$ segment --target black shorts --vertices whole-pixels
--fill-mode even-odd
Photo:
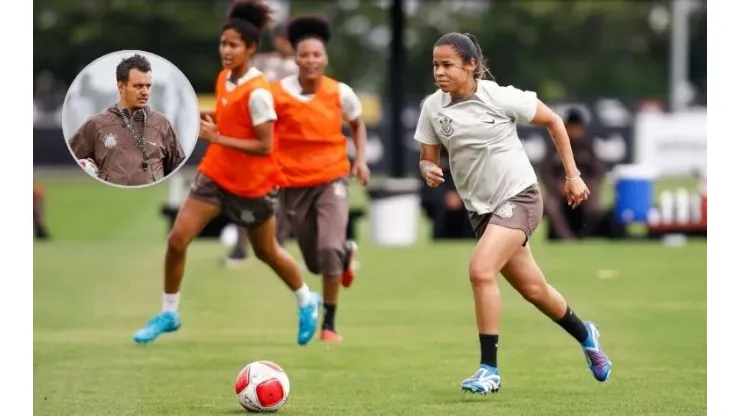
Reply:
[[[225,190],[216,183],[202,173],[198,172],[191,187],[190,196],[194,198],[220,207],[224,216],[231,222],[237,225],[250,229],[257,228],[274,216],[277,210],[278,198],[278,194],[276,190],[262,197],[256,198],[241,197]]]

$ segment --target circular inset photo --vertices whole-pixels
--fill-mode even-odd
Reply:
[[[153,53],[134,50],[124,50],[107,54],[87,65],[76,77],[67,93],[62,112],[62,128],[69,149],[77,164],[90,175],[109,185],[128,188],[140,188],[159,183],[178,170],[192,154],[198,139],[200,113],[196,93],[185,75],[171,62]]]

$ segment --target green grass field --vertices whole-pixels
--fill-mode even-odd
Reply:
[[[48,221],[55,241],[34,246],[34,415],[226,415],[243,413],[231,390],[238,370],[248,362],[266,358],[281,364],[291,378],[292,395],[280,414],[291,415],[672,415],[706,415],[706,243],[702,241],[671,249],[655,243],[586,243],[566,245],[546,245],[538,232],[532,247],[551,282],[562,291],[580,316],[597,321],[602,330],[602,341],[615,365],[611,381],[601,385],[592,378],[579,347],[568,335],[503,285],[503,315],[500,360],[504,387],[497,395],[480,397],[461,394],[458,384],[477,366],[478,348],[471,293],[465,272],[473,243],[431,244],[424,239],[417,247],[405,249],[375,247],[363,238],[358,259],[362,265],[356,286],[342,293],[337,324],[346,341],[336,346],[313,342],[304,349],[295,344],[296,311],[293,297],[264,265],[253,262],[240,270],[222,270],[219,262],[226,249],[215,242],[197,242],[190,248],[182,304],[183,329],[148,346],[134,345],[131,336],[160,307],[162,263],[167,229],[158,209],[166,197],[165,185],[143,190],[118,190],[77,175],[36,175],[36,180],[48,188]],[[308,283],[318,289],[321,280],[311,276]]]

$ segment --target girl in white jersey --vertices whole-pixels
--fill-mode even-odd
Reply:
[[[522,296],[573,336],[583,348],[590,369],[597,381],[606,381],[611,371],[611,363],[599,345],[599,333],[594,323],[581,321],[570,308],[561,294],[548,283],[533,257],[527,242],[541,220],[543,207],[536,176],[516,132],[516,123],[533,123],[547,128],[561,156],[566,172],[565,191],[571,205],[575,207],[588,198],[589,191],[580,177],[562,119],[538,99],[536,93],[502,86],[483,77],[488,73],[479,44],[472,34],[449,33],[438,39],[433,52],[434,78],[440,89],[424,100],[414,138],[421,143],[420,171],[429,186],[436,187],[444,181],[442,171],[438,165],[441,145],[449,152],[452,177],[469,213],[478,241],[469,265],[469,277],[473,288],[476,318],[479,334],[481,357],[479,369],[460,385],[464,391],[482,394],[499,391],[501,381],[497,361],[500,315],[500,294],[496,276],[500,273]]]

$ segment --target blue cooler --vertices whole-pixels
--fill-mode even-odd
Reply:
[[[614,168],[615,186],[615,192],[614,215],[616,220],[622,223],[643,222],[647,222],[649,213],[653,206],[654,180],[655,176],[653,171],[647,167],[638,165],[621,165]]]

